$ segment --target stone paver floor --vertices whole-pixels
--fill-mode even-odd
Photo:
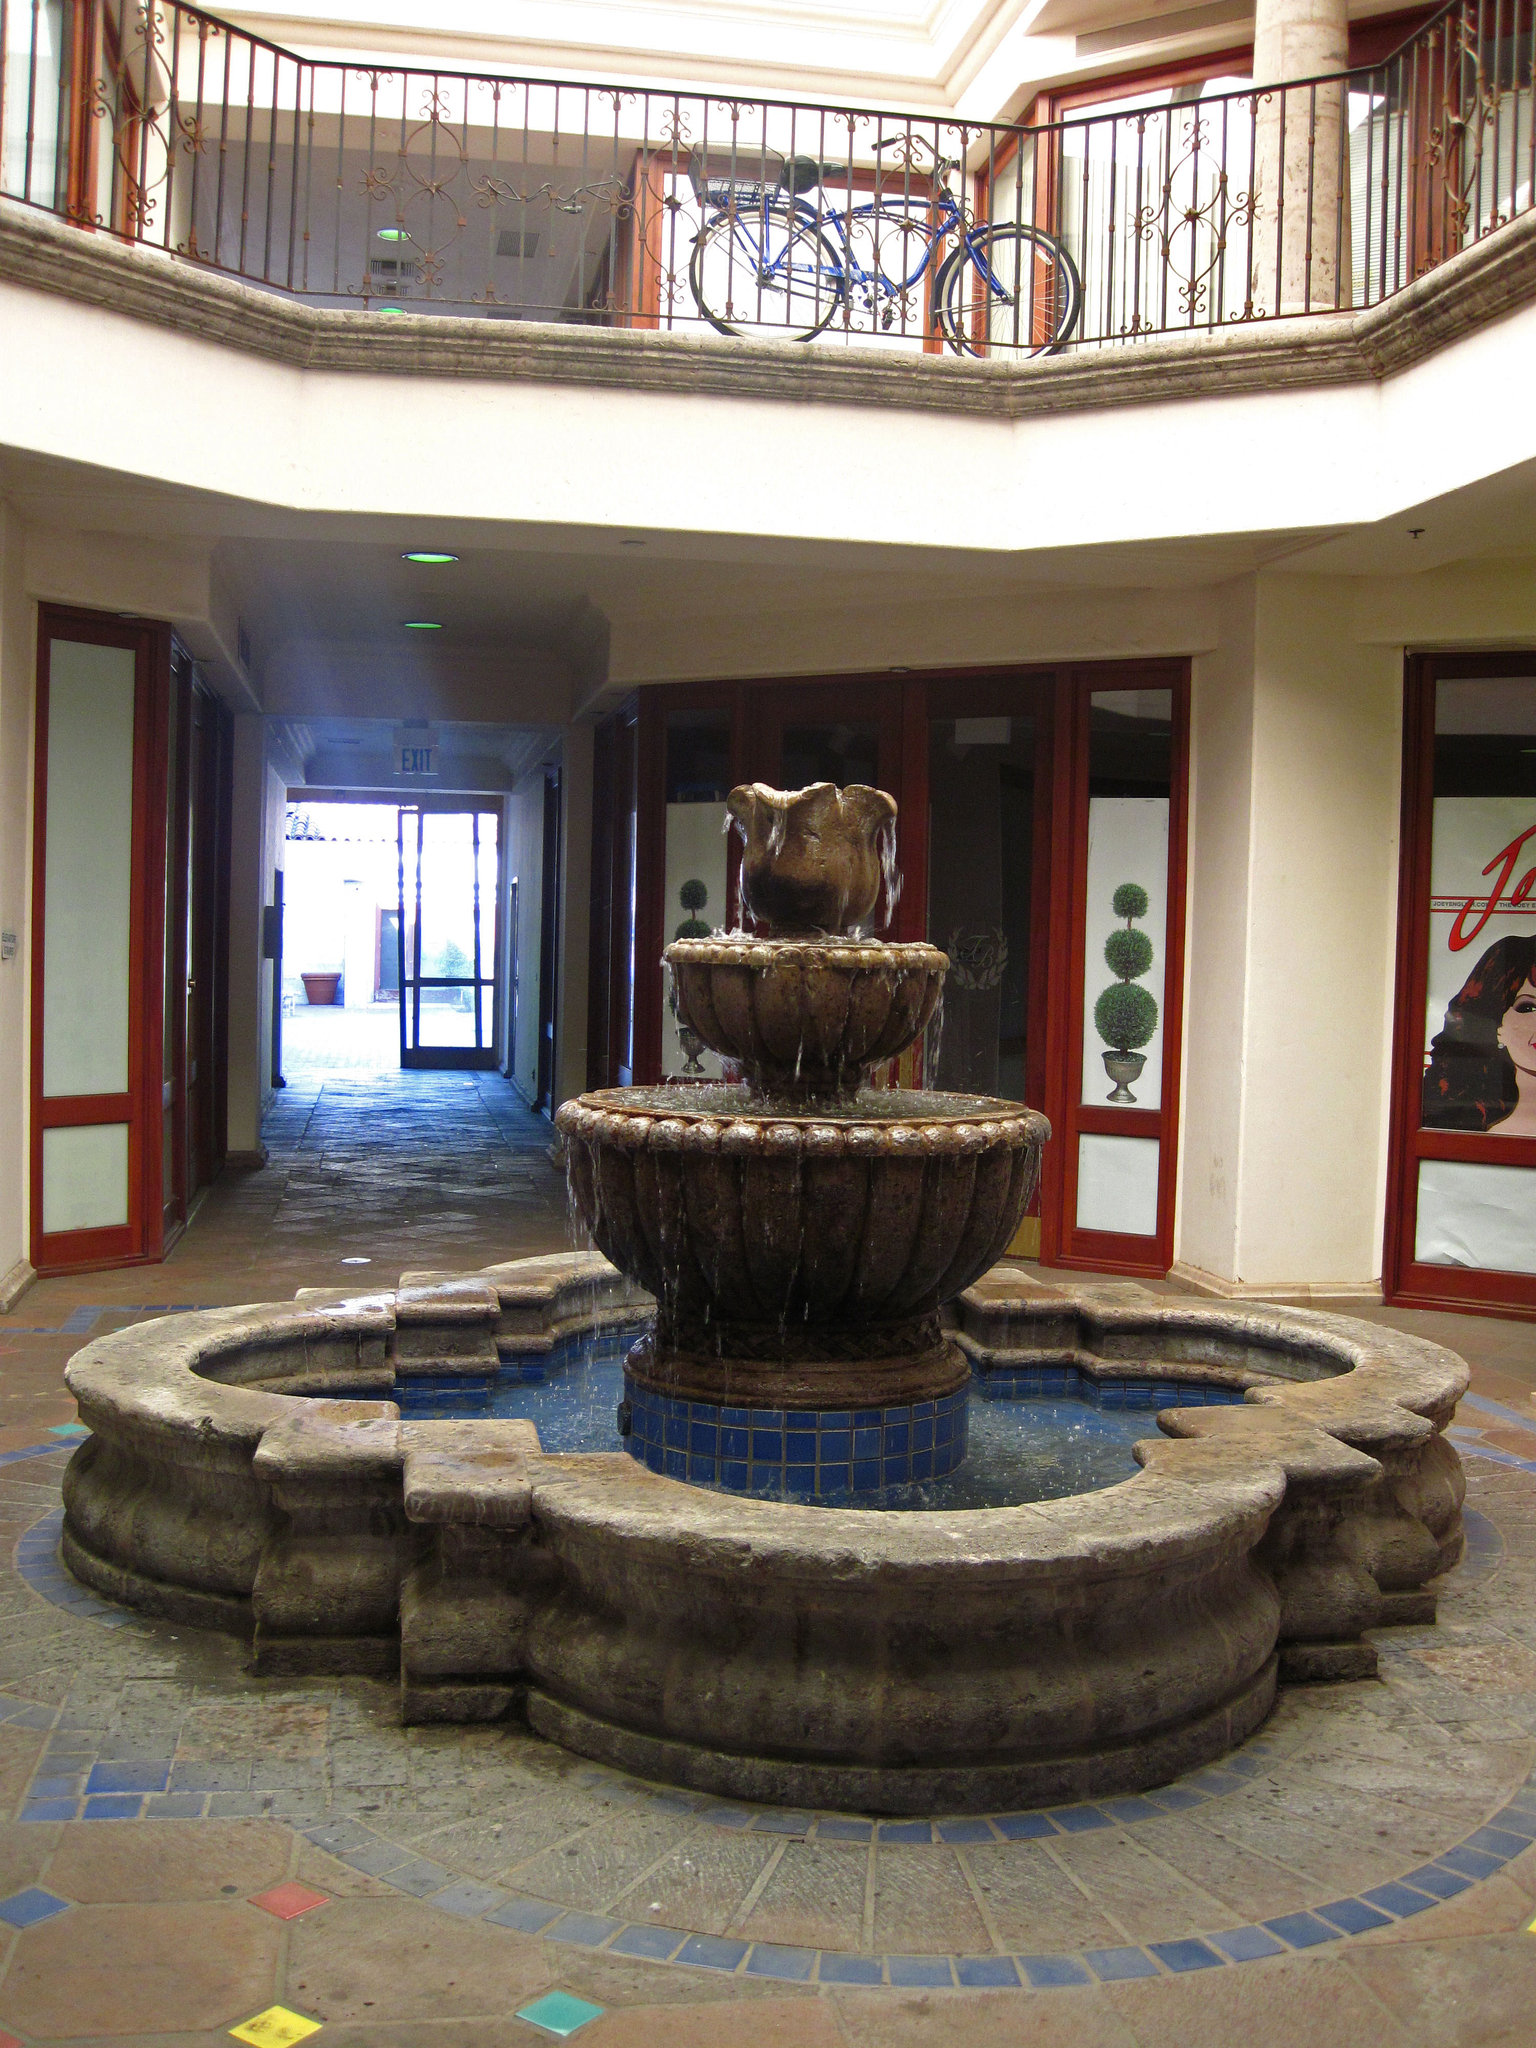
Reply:
[[[366,1680],[254,1679],[234,1641],[125,1616],[72,1584],[53,1546],[73,1412],[58,1370],[89,1334],[164,1306],[268,1298],[362,1274],[386,1285],[406,1266],[468,1267],[566,1243],[561,1181],[546,1159],[548,1132],[495,1076],[340,1073],[296,1077],[271,1122],[271,1165],[216,1189],[164,1267],[38,1283],[0,1327],[0,2042],[207,2044],[280,2007],[323,2048],[470,2048],[546,2039],[550,1991],[601,2009],[573,2037],[596,2048],[905,2048],[905,2044],[1149,2048],[1536,2043],[1536,1474],[1536,1326],[1379,1311],[1470,1356],[1475,1384],[1456,1426],[1469,1475],[1469,1558],[1443,1585],[1439,1626],[1381,1633],[1381,1677],[1365,1684],[1285,1689],[1271,1722],[1230,1764],[1144,1798],[1037,1814],[900,1823],[725,1805],[590,1767],[514,1727],[401,1730],[390,1685]],[[300,2039],[290,2023],[267,2016],[245,2038]]]

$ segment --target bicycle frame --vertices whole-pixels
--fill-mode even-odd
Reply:
[[[912,289],[934,268],[944,239],[959,229],[964,251],[994,293],[1006,295],[975,243],[981,231],[967,224],[959,204],[947,187],[939,187],[931,200],[932,217],[925,225],[912,205],[879,199],[853,207],[822,208],[786,191],[773,205],[779,216],[832,235],[842,259],[834,269],[818,262],[814,270],[796,265],[796,273],[808,282],[824,283],[828,299],[848,302],[855,291],[866,292],[873,306],[879,294],[892,299]],[[849,238],[860,222],[887,215],[904,216],[921,225],[926,242],[920,262],[899,280],[879,266],[869,271],[860,263]],[[768,261],[761,237],[754,232],[750,215],[721,206],[704,224],[707,229],[730,214],[733,241],[739,236],[756,278],[763,283],[780,281],[788,266],[790,246]],[[752,210],[760,219],[767,220],[770,202],[765,200]]]

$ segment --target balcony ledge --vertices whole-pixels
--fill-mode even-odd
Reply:
[[[331,373],[462,378],[949,413],[1012,420],[1040,414],[1375,381],[1395,375],[1536,299],[1536,212],[1523,214],[1372,309],[1247,324],[1020,362],[887,353],[536,323],[314,308],[153,248],[73,226],[22,202],[0,198],[0,282],[43,291],[298,369]]]

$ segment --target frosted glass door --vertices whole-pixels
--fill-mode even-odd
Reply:
[[[128,1226],[132,1217],[130,1195],[132,894],[134,855],[136,649],[54,638],[50,645],[45,738],[41,1033],[41,1227],[45,1236]]]

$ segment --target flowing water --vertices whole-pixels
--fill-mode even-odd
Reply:
[[[621,1107],[663,1116],[694,1115],[749,1117],[764,1121],[799,1120],[821,1123],[962,1122],[997,1110],[998,1106],[989,1097],[925,1090],[861,1088],[856,1094],[808,1104],[804,1097],[775,1099],[771,1094],[753,1095],[742,1082],[709,1082],[639,1086],[623,1089]],[[1001,1107],[1022,1114],[1022,1105],[1007,1103]]]

